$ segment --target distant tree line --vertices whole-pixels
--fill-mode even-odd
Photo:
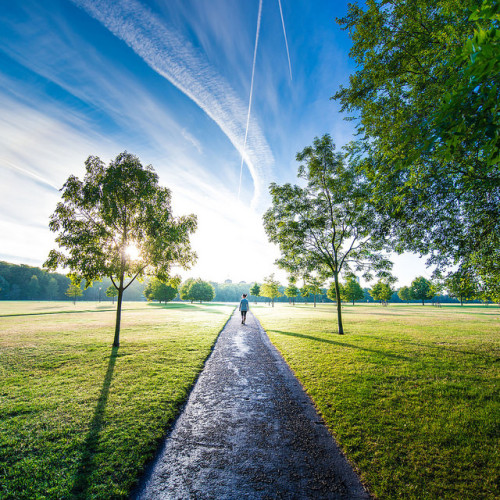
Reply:
[[[336,302],[334,281],[327,289],[317,278],[307,278],[300,287],[295,277],[290,277],[288,285],[282,285],[271,275],[261,283],[254,282],[224,283],[211,282],[190,278],[181,284],[179,279],[171,279],[167,284],[156,278],[142,282],[135,282],[124,292],[124,301],[141,301],[145,300],[164,302],[183,300],[193,302],[206,302],[214,300],[218,302],[239,302],[243,293],[247,293],[251,303],[312,303],[329,303]],[[466,274],[459,279],[456,274],[452,279],[436,280],[431,281],[421,277],[416,278],[409,287],[394,288],[389,284],[379,281],[370,288],[361,287],[356,277],[349,276],[344,283],[338,283],[342,302],[352,302],[411,303],[429,301],[436,303],[492,302]],[[75,290],[67,276],[59,273],[50,273],[39,268],[22,264],[20,265],[0,261],[0,300],[53,300],[114,301],[117,294],[109,279],[105,278],[86,289],[83,284],[79,287],[80,293]],[[445,289],[447,294],[441,293]]]
[[[111,285],[111,279],[105,278],[100,282],[94,282],[92,286],[84,290],[84,284],[81,285],[82,296],[67,295],[71,282],[70,278],[63,274],[45,271],[40,268],[23,264],[19,265],[0,261],[0,300],[74,300],[75,296],[77,300],[90,301],[114,301],[114,297],[107,295],[107,291]],[[145,300],[143,293],[145,283],[135,282],[124,292],[124,300],[131,301],[138,301]]]

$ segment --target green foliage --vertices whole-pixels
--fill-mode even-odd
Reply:
[[[62,200],[51,217],[49,228],[57,234],[56,241],[62,250],[52,250],[45,265],[49,269],[54,270],[59,267],[68,268],[72,279],[78,282],[85,280],[86,286],[107,275],[118,290],[118,301],[114,345],[119,345],[120,317],[123,292],[138,277],[150,275],[167,280],[172,264],[188,268],[194,261],[196,256],[190,249],[189,236],[197,228],[195,215],[173,217],[170,190],[159,185],[158,177],[151,166],[143,167],[138,158],[124,151],[106,167],[98,157],[91,156],[85,161],[86,173],[83,182],[72,174],[62,188]],[[136,249],[138,255],[132,255],[131,249]]]
[[[478,293],[477,285],[470,270],[461,268],[447,277],[445,281],[445,285],[450,295],[457,298],[463,306],[463,301],[472,299],[476,297]]]
[[[434,293],[431,281],[423,277],[418,277],[412,281],[410,288],[410,292],[412,299],[418,300],[422,300],[422,305],[424,305],[426,299],[431,299],[434,295]]]
[[[256,283],[250,288],[249,292],[252,296],[257,297],[259,297],[260,293],[260,287],[258,283]]]
[[[212,285],[209,283],[200,279],[196,280],[197,281],[192,282],[188,289],[187,293],[189,300],[202,302],[203,301],[207,302],[212,301],[215,297],[215,291]]]
[[[289,283],[287,287],[284,291],[284,295],[290,299],[292,300],[293,304],[295,304],[295,299],[299,294],[300,293],[299,289],[296,285],[296,279],[294,276],[290,276],[289,279]]]
[[[348,302],[352,302],[353,306],[356,300],[362,300],[364,297],[364,292],[355,276],[349,276],[346,280],[341,289],[341,298]]]
[[[371,198],[385,224],[380,235],[390,235],[397,251],[407,250],[430,256],[428,262],[442,269],[459,264],[480,270],[486,281],[498,275],[500,263],[500,168],[495,159],[498,155],[500,84],[498,41],[498,1],[487,0],[472,17],[468,5],[476,9],[480,2],[460,2],[456,0],[426,0],[391,2],[371,0],[363,6],[351,3],[347,16],[338,21],[349,33],[353,43],[350,53],[357,67],[348,86],[335,93],[344,110],[356,117],[360,141],[350,147],[349,154],[359,170],[365,173],[371,184]]]
[[[75,303],[77,297],[81,297],[83,294],[83,292],[80,286],[81,285],[73,284],[75,283],[70,283],[65,293],[65,294],[73,300],[73,303]]]
[[[105,294],[106,294],[107,297],[111,297],[112,298],[117,296],[118,295],[118,291],[117,290],[114,286],[110,285],[106,290]]]
[[[270,241],[278,245],[282,256],[277,262],[279,266],[294,274],[306,274],[315,271],[322,279],[333,278],[338,285],[340,272],[361,272],[366,279],[371,279],[373,270],[380,277],[387,276],[392,265],[382,252],[384,243],[371,237],[378,228],[378,219],[369,202],[370,195],[365,178],[350,165],[345,163],[342,155],[334,152],[335,146],[327,133],[322,138],[315,138],[313,146],[307,147],[297,155],[297,160],[306,163],[299,167],[298,176],[307,182],[306,187],[288,184],[281,186],[271,183],[272,207],[264,214],[264,227]],[[338,306],[337,317],[339,334],[343,332],[339,291],[337,289]]]
[[[384,282],[381,280],[374,285],[369,292],[375,301],[378,301],[385,304],[390,300],[393,293],[393,291],[388,283]]]
[[[337,302],[336,283],[333,281],[330,285],[327,291],[327,297],[334,302]],[[343,284],[338,282],[338,286],[340,294],[340,300],[343,300]]]
[[[422,308],[397,304],[389,309],[366,305],[344,306],[345,323],[350,333],[348,342],[331,337],[329,320],[335,307],[323,304],[317,308],[277,306],[273,311],[257,305],[253,311],[319,410],[343,451],[360,472],[364,484],[368,484],[374,498],[392,500],[458,500],[495,499],[500,497],[500,484],[498,480],[498,427],[500,423],[500,401],[498,397],[498,354],[500,347],[498,331],[498,309],[481,306]]]
[[[29,286],[28,284],[29,294],[29,298],[33,300],[39,298],[40,292],[40,286],[38,278],[35,274],[30,279]]]
[[[174,299],[177,295],[177,288],[169,283],[165,283],[157,278],[152,278],[146,287],[144,291],[144,295],[148,301],[157,300],[161,303],[162,302],[168,302]]]
[[[263,283],[261,286],[260,295],[263,297],[268,297],[271,301],[274,308],[274,302],[275,298],[282,296],[282,294],[279,289],[280,285],[279,281],[274,278],[274,272],[271,275],[265,278]]]
[[[412,299],[411,292],[410,288],[407,286],[403,286],[405,287],[400,288],[398,292],[398,297],[402,300],[407,302],[407,303]]]
[[[434,130],[432,137],[433,146],[444,143],[445,151],[451,158],[457,148],[464,144],[471,148],[477,149],[481,157],[489,165],[499,164],[500,160],[500,76],[500,17],[498,0],[485,0],[470,14],[469,21],[475,22],[473,36],[466,40],[459,55],[449,64],[461,68],[458,74],[454,73],[450,79],[457,80],[454,90],[445,94],[439,107],[433,117]]]

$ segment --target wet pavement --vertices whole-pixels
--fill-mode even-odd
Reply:
[[[221,333],[184,409],[167,438],[158,456],[146,474],[134,498],[142,499],[370,499],[351,467],[342,455],[308,397],[253,315],[249,311],[246,325],[242,325],[237,309]]]

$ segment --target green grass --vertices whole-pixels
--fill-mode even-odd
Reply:
[[[278,305],[274,307],[254,306],[253,311],[310,395],[346,454],[358,469],[371,492],[381,499],[499,499],[500,406],[499,402],[500,324],[498,307],[445,307],[392,305],[388,307],[369,305],[343,306],[346,336],[336,334],[336,318],[333,305],[307,306]]]
[[[112,349],[115,313],[112,304],[82,303],[0,302],[0,498],[32,499],[54,498],[126,498],[177,414],[213,345],[234,306],[185,304],[153,305],[142,303],[125,303],[122,318],[121,347]]]

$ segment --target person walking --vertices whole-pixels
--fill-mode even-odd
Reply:
[[[239,309],[241,313],[242,320],[241,323],[245,325],[247,311],[249,310],[249,302],[246,297],[247,297],[247,294],[243,294],[241,301],[240,299]]]

